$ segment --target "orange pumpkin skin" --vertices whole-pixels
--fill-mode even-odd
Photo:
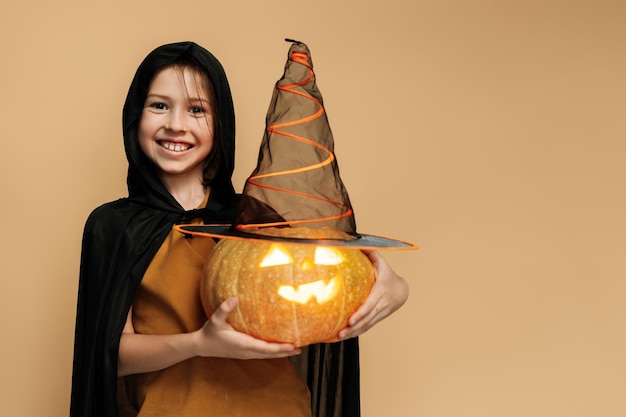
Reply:
[[[366,299],[375,280],[374,268],[368,258],[359,249],[327,248],[316,251],[316,245],[243,240],[223,239],[215,246],[208,259],[201,285],[201,298],[208,317],[212,314],[222,302],[232,296],[237,296],[239,301],[237,308],[229,315],[228,322],[237,330],[267,341],[289,343],[299,347],[314,343],[336,341],[338,332],[347,326],[348,319]],[[343,232],[330,229],[296,228],[273,229],[273,234],[312,238],[319,238],[322,231],[326,238],[342,236]],[[273,250],[280,250],[282,255],[279,265],[265,266],[267,255]],[[321,265],[315,263],[320,258],[319,251],[328,253],[332,256]],[[306,296],[306,288],[313,290],[315,294]],[[300,301],[291,301],[295,297]]]

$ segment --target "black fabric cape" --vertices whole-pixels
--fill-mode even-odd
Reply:
[[[118,417],[117,396],[117,360],[120,336],[130,307],[145,271],[174,224],[200,217],[207,223],[231,223],[235,218],[239,197],[234,192],[231,177],[234,168],[235,136],[235,120],[229,84],[221,64],[211,53],[193,42],[183,42],[161,46],[151,52],[140,65],[131,84],[123,110],[123,126],[125,150],[129,164],[127,180],[129,196],[100,206],[91,213],[84,228],[79,280],[70,413],[70,417]],[[169,193],[159,179],[155,168],[139,148],[137,137],[137,127],[151,79],[159,68],[181,60],[194,61],[207,73],[214,87],[218,119],[215,141],[219,141],[222,161],[211,185],[211,193],[206,209],[185,211]],[[291,359],[310,390],[314,417],[353,417],[360,416],[358,339],[338,343],[313,345],[303,349],[303,354]]]

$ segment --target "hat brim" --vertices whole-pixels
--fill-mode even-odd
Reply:
[[[369,250],[414,250],[420,247],[410,242],[373,235],[359,234],[353,235],[354,239],[347,240],[337,239],[315,239],[273,236],[245,232],[233,228],[232,225],[176,225],[174,228],[185,235],[210,237],[222,239],[231,239],[261,241],[269,241],[327,246]]]

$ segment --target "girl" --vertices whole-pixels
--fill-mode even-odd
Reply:
[[[127,178],[129,197],[106,204],[94,210],[87,221],[83,238],[76,327],[71,412],[71,417],[132,415],[163,416],[359,416],[357,336],[400,307],[409,295],[406,282],[394,273],[376,252],[368,253],[376,269],[377,281],[368,300],[350,320],[350,326],[338,335],[344,341],[297,349],[290,345],[264,342],[233,330],[225,320],[238,303],[234,297],[226,301],[209,319],[204,315],[198,294],[202,266],[215,243],[212,239],[186,239],[171,228],[175,223],[231,223],[239,201],[231,181],[234,163],[234,115],[230,90],[223,68],[212,54],[192,42],[164,45],[151,52],[140,65],[130,87],[123,112],[124,144],[129,165]]]

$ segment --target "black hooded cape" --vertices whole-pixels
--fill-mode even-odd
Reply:
[[[231,223],[235,218],[239,196],[235,194],[231,180],[234,164],[235,140],[235,123],[232,99],[228,82],[221,64],[211,53],[193,42],[182,42],[162,46],[151,52],[140,65],[131,84],[123,110],[123,126],[125,150],[129,164],[127,180],[129,197],[105,204],[94,210],[87,219],[83,235],[76,322],[70,417],[118,417],[117,394],[117,361],[120,336],[136,291],[149,264],[174,224],[201,217],[205,223]],[[185,211],[169,193],[158,178],[156,169],[139,148],[137,137],[137,128],[151,79],[159,68],[183,60],[192,60],[205,71],[214,87],[218,119],[215,141],[220,141],[221,163],[212,183],[209,201],[205,209]],[[360,415],[358,340],[354,338],[340,343],[313,345],[303,349],[303,354],[291,359],[310,390],[314,417],[355,417]]]

